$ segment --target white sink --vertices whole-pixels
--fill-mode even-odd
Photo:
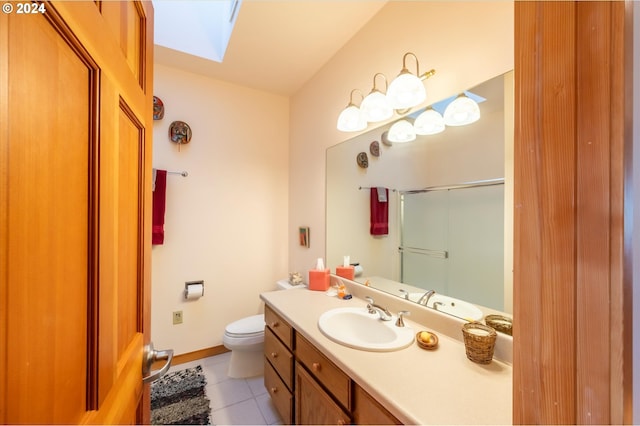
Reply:
[[[321,332],[330,339],[345,346],[361,350],[382,352],[399,350],[408,346],[413,342],[415,333],[409,326],[399,327],[395,325],[397,318],[395,314],[390,321],[381,321],[378,314],[369,314],[366,307],[345,307],[330,310],[323,313],[318,320],[318,326]]]
[[[482,311],[476,306],[468,302],[451,297],[436,293],[429,299],[427,306],[433,308],[437,301],[437,310],[467,320],[480,321],[483,317]],[[416,302],[425,294],[420,292],[409,293],[409,300]]]

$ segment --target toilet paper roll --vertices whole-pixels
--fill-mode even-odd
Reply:
[[[190,300],[198,299],[199,298],[203,296],[204,292],[204,285],[202,284],[192,284],[194,285],[189,285],[185,290],[185,299]]]

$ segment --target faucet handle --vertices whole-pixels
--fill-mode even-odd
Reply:
[[[373,307],[374,302],[373,298],[369,296],[365,296],[365,301],[366,299],[368,303],[366,307],[368,309],[368,313],[371,314],[375,314],[376,312],[376,311]]]
[[[403,316],[410,316],[410,312],[408,311],[402,311],[398,312],[398,318],[395,324],[398,327],[404,327],[405,325],[403,320]]]
[[[403,296],[405,300],[409,300],[409,292],[404,289],[399,289],[400,294],[403,295]]]

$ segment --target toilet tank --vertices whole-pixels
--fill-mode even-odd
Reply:
[[[294,285],[290,284],[288,280],[286,279],[282,279],[277,281],[277,286],[276,290],[286,290],[297,289],[306,288],[305,284]]]

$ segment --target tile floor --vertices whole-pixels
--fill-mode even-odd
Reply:
[[[231,353],[227,353],[172,366],[169,371],[176,371],[201,365],[207,381],[206,394],[211,402],[211,423],[215,425],[280,425],[282,422],[272,403],[266,388],[264,387],[263,376],[254,377],[246,379],[234,379],[227,376],[227,369]]]

